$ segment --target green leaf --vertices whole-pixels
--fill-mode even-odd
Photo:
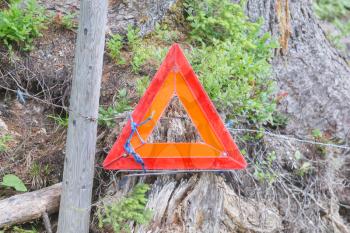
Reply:
[[[3,181],[0,183],[2,186],[14,188],[16,191],[25,192],[27,191],[27,189],[24,184],[22,180],[18,177],[17,176],[12,174],[8,174],[3,177]]]

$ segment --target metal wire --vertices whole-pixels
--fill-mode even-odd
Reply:
[[[238,128],[230,128],[229,131],[231,132],[235,132],[239,131],[248,132],[261,133],[267,135],[285,140],[291,140],[303,143],[317,145],[329,147],[331,147],[343,149],[350,149],[350,146],[333,144],[329,143],[325,143],[319,142],[313,140],[305,139],[301,139],[293,137],[287,135],[277,134],[267,131],[262,131],[250,129]]]

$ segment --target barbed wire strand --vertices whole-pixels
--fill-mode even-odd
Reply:
[[[338,148],[343,149],[350,149],[350,146],[334,144],[330,143],[324,143],[308,139],[304,139],[296,138],[291,136],[279,134],[277,134],[267,131],[263,131],[250,129],[240,128],[229,128],[230,133],[231,132],[235,132],[240,131],[247,132],[262,133],[262,134],[278,138],[285,140],[291,140],[296,141],[302,143],[317,145],[322,146]]]

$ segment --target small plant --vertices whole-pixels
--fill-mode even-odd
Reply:
[[[52,119],[57,125],[63,128],[68,128],[69,120],[69,116],[66,114],[65,116],[53,115],[48,115],[48,118]]]
[[[274,174],[271,170],[273,163],[276,159],[276,154],[273,150],[272,152],[268,153],[266,157],[266,160],[263,160],[259,165],[255,165],[255,169],[254,174],[255,178],[260,182],[266,182],[270,184],[271,184],[277,179],[276,174]]]
[[[122,199],[119,202],[106,205],[102,209],[98,209],[97,213],[99,222],[99,227],[102,228],[107,225],[112,227],[112,228],[115,233],[124,232],[130,232],[128,221],[133,221],[137,224],[145,224],[149,222],[151,218],[152,214],[150,210],[146,208],[147,199],[145,195],[150,188],[147,184],[139,184],[135,186],[135,187],[130,196]]]
[[[116,99],[117,99],[113,106],[109,106],[106,110],[102,107],[99,108],[99,119],[98,117],[99,124],[106,126],[110,128],[114,126],[115,122],[115,117],[121,113],[131,110],[130,102],[127,95],[127,90],[124,88],[119,91]]]
[[[258,181],[262,183],[266,182],[270,185],[275,182],[276,178],[276,177],[273,173],[258,166],[255,166],[254,176]]]
[[[45,27],[45,22],[47,18],[44,13],[44,9],[38,5],[35,0],[29,0],[25,2],[25,7],[21,7],[19,1],[11,1],[8,8],[0,12],[0,40],[11,52],[13,45],[17,46],[23,51],[30,51],[33,47],[33,40],[37,37],[42,36],[41,32]]]
[[[286,126],[288,122],[288,117],[285,115],[279,112],[275,112],[273,115],[273,119],[271,123],[270,124],[271,127],[276,128],[282,128],[286,127]]]
[[[144,76],[136,80],[136,91],[137,95],[141,97],[145,92],[147,88],[148,87],[150,82],[150,78],[148,76]]]
[[[6,135],[0,136],[0,153],[3,152],[7,151],[8,147],[7,143],[8,145],[8,141],[9,142],[13,139],[12,135],[8,134],[4,134]]]
[[[312,129],[312,136],[315,141],[322,143],[329,143],[329,141],[322,132],[318,129],[314,129],[313,131]],[[315,147],[317,154],[321,156],[322,158],[326,157],[327,153],[327,148],[321,145],[315,145]]]
[[[63,15],[61,19],[61,26],[66,29],[69,30],[73,30],[77,28],[77,24],[74,20],[76,16],[75,12],[73,15],[73,13],[69,13],[64,15]]]
[[[109,54],[114,61],[118,64],[125,64],[126,60],[122,57],[121,53],[121,49],[123,48],[123,38],[122,36],[118,34],[114,34],[108,41],[107,43],[107,47]]]
[[[142,45],[142,40],[139,34],[140,32],[138,28],[135,28],[130,25],[128,27],[127,33],[127,37],[128,45],[132,52],[132,56],[131,63],[133,73],[137,73],[141,70],[142,66],[151,58],[150,50],[148,46]]]
[[[141,44],[142,41],[140,35],[139,36],[140,30],[138,28],[131,26],[133,25],[128,25],[127,32],[127,39],[129,47],[133,50],[137,49]]]
[[[0,186],[11,188],[13,188],[17,191],[22,192],[26,192],[27,190],[23,182],[20,178],[15,175],[11,174],[8,174],[3,177],[2,182],[0,182]]]
[[[34,189],[39,189],[46,186],[47,185],[48,177],[52,171],[52,170],[49,165],[49,164],[44,165],[44,166],[36,162],[34,163],[33,163],[30,170],[31,182],[31,187]]]
[[[138,48],[133,50],[133,55],[131,63],[132,67],[132,71],[135,73],[139,73],[143,65],[150,59],[150,56],[149,49],[148,49],[144,47],[138,47]]]
[[[314,129],[313,131],[312,129],[312,135],[314,139],[318,140],[322,138],[323,136],[322,132],[318,129]]]
[[[14,233],[38,233],[38,232],[33,226],[31,230],[24,229],[16,226],[14,227],[13,228],[11,232]]]
[[[301,166],[297,169],[296,174],[301,177],[305,177],[304,176],[311,173],[313,169],[313,167],[311,163],[309,162],[303,162]]]
[[[170,30],[166,24],[162,24],[162,25],[157,24],[154,31],[154,37],[159,40],[168,43],[172,43],[179,39],[179,32],[175,30]]]

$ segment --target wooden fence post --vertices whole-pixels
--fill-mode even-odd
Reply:
[[[75,63],[70,101],[69,122],[66,147],[66,155],[64,164],[63,185],[60,207],[58,227],[57,233],[87,233],[89,229],[92,190],[94,170],[97,124],[101,78],[102,74],[104,46],[105,42],[105,30],[107,18],[107,0],[81,0],[80,9],[80,16],[75,55]]]

